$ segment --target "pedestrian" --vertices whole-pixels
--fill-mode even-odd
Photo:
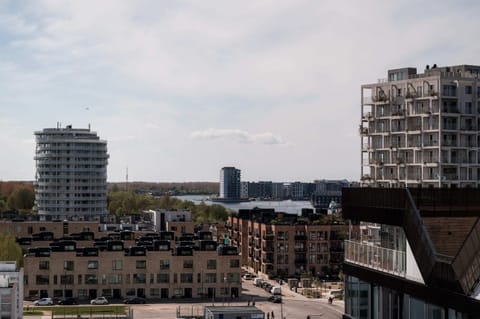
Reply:
[[[270,313],[267,312],[267,319],[270,319]]]
[[[272,310],[271,314],[271,318],[274,319],[274,312]]]

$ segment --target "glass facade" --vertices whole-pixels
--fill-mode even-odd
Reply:
[[[467,316],[456,310],[429,303],[404,293],[363,281],[353,276],[345,276],[345,313],[352,318],[359,319],[462,319],[466,319]]]

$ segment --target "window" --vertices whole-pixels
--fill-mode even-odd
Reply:
[[[78,298],[82,298],[80,299],[88,297],[87,289],[78,289],[77,292]]]
[[[169,283],[170,281],[170,277],[168,273],[164,274],[157,274],[157,283]]]
[[[77,284],[81,285],[82,283],[82,276],[80,273],[77,277]]]
[[[121,284],[122,282],[122,274],[110,274],[109,276],[109,280],[110,284]]]
[[[49,261],[40,261],[39,264],[39,269],[42,270],[48,270],[49,268]]]
[[[60,284],[63,285],[73,285],[74,283],[74,275],[61,275],[60,278]]]
[[[180,278],[180,282],[183,283],[193,283],[193,274],[191,273],[181,273]]]
[[[138,273],[140,274],[134,274],[133,277],[133,283],[138,284],[145,284],[146,282],[146,275],[144,274]]]
[[[193,268],[193,260],[184,260],[183,264],[183,268],[187,268],[188,269]]]
[[[98,269],[98,261],[88,261],[87,266],[88,269]]]
[[[145,269],[146,267],[146,261],[144,260],[137,260],[136,263],[136,269]]]
[[[472,94],[472,86],[465,86],[465,94]]]
[[[64,270],[66,270],[73,271],[74,269],[74,262],[72,261],[64,261]]]
[[[36,285],[49,285],[49,276],[47,275],[36,275]]]
[[[207,260],[207,269],[216,269],[216,260]]]
[[[123,268],[123,261],[121,260],[113,260],[112,263],[112,270],[122,270]]]
[[[170,261],[168,260],[160,260],[160,269],[162,270],[166,270],[170,268],[169,265],[170,265]]]
[[[98,279],[97,275],[88,274],[86,275],[85,276],[85,283],[88,284],[98,284]]]
[[[240,263],[239,259],[233,259],[231,260],[230,261],[230,268],[238,268],[240,267]]]
[[[206,273],[205,276],[205,283],[216,283],[216,273]]]

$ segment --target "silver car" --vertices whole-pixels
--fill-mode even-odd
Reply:
[[[104,297],[98,297],[96,298],[91,300],[90,303],[90,304],[95,305],[106,305],[108,304],[108,300]]]
[[[34,301],[33,304],[35,306],[49,306],[53,305],[53,301],[52,298],[41,298],[41,299]]]

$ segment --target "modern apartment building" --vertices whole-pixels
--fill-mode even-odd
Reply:
[[[39,216],[43,216],[47,219],[72,219],[83,220],[95,217],[107,215],[107,167],[108,161],[107,142],[99,138],[96,133],[89,129],[76,129],[70,125],[63,128],[49,128],[35,132],[36,142],[35,158],[36,164],[35,193],[35,206]]]
[[[360,223],[360,232],[358,236],[353,235],[345,243],[345,261],[343,267],[345,278],[345,319],[361,319],[386,318],[413,319],[428,318],[469,319],[480,318],[480,190],[471,188],[381,188],[366,187],[362,188],[343,188],[343,217]]]
[[[361,122],[360,126],[362,162],[361,167],[361,179],[364,184],[386,187],[412,187],[420,185],[430,187],[478,187],[480,172],[479,141],[478,137],[479,117],[480,82],[478,78],[480,71],[480,66],[465,65],[440,67],[428,65],[423,73],[417,73],[416,68],[401,68],[388,71],[388,78],[380,79],[377,83],[361,85]]]
[[[298,276],[304,273],[309,273],[315,276],[338,275],[343,261],[343,240],[348,237],[349,226],[341,223],[321,223],[321,216],[313,214],[311,210],[303,212],[301,216],[276,212],[272,209],[253,209],[251,210],[240,210],[237,216],[231,216],[228,223],[228,227],[233,245],[238,246],[242,256],[242,265],[246,265],[256,272],[274,276]]]
[[[345,243],[345,260],[343,268],[345,276],[345,318],[403,318],[407,319],[426,318],[480,318],[480,209],[480,192],[478,188],[479,159],[478,154],[478,99],[480,91],[477,79],[480,67],[465,65],[439,68],[435,65],[419,75],[413,67],[388,71],[388,79],[362,86],[362,122],[360,129],[362,144],[362,183],[371,187],[355,188],[342,188],[342,213],[345,218],[360,224],[360,233],[351,235]]]
[[[241,191],[241,171],[233,167],[223,167],[220,172],[220,188],[219,195],[220,199],[234,199],[232,200],[240,199]]]
[[[23,268],[17,271],[16,266],[16,262],[12,261],[0,261],[0,318],[18,319],[23,317]]]
[[[28,299],[47,297],[57,298],[72,297],[85,300],[101,296],[118,299],[128,296],[139,296],[151,299],[182,298],[222,298],[241,295],[241,265],[237,247],[221,245],[214,241],[210,232],[186,233],[176,236],[174,231],[146,232],[122,231],[118,232],[98,232],[99,226],[95,227],[95,231],[82,231],[56,237],[57,233],[52,227],[64,222],[38,222],[44,231],[29,237],[25,236],[17,239],[22,248],[26,251],[25,259],[24,297]],[[7,225],[8,229],[21,227],[22,222],[12,222]],[[72,224],[82,224],[82,222],[70,222],[68,228],[78,230]]]

